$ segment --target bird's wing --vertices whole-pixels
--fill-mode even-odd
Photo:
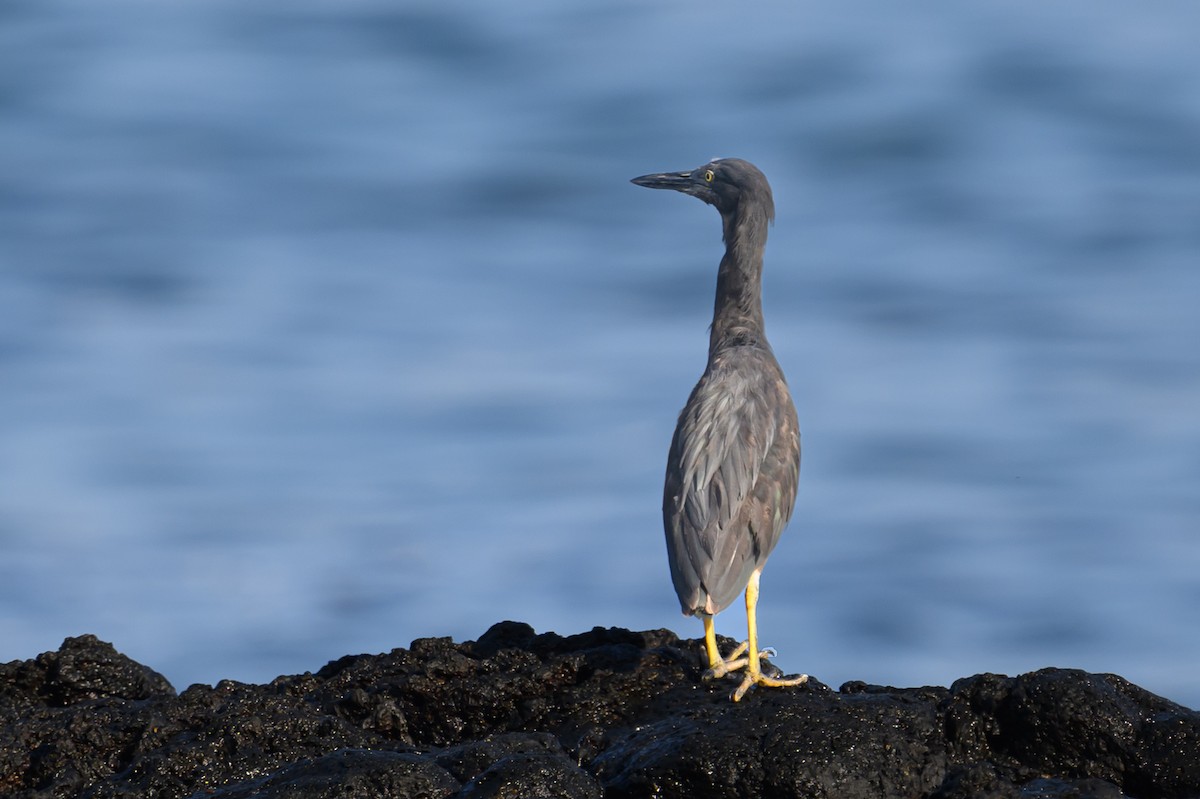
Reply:
[[[701,590],[717,595],[715,601],[724,604],[729,584],[736,596],[751,572],[770,551],[791,514],[799,465],[794,464],[798,443],[794,409],[781,375],[768,354],[766,363],[754,363],[754,357],[744,353],[729,363],[714,362],[696,387],[680,417],[670,455],[663,509],[677,590],[685,607],[694,593],[702,605]],[[756,498],[755,491],[765,465],[779,485],[772,487],[769,497]]]
[[[736,516],[758,478],[763,459],[774,440],[775,426],[771,415],[757,412],[762,404],[748,385],[738,385],[729,391],[721,390],[698,391],[695,403],[688,406],[680,420],[679,457],[681,476],[680,509],[684,526],[694,533],[700,533],[699,542],[710,557],[715,555],[714,539]],[[710,385],[718,387],[724,385],[723,381],[715,381]]]

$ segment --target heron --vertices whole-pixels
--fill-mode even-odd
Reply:
[[[671,577],[684,614],[698,616],[703,621],[708,680],[743,672],[732,701],[740,701],[753,686],[785,687],[805,684],[807,674],[784,678],[774,665],[764,664],[773,651],[758,649],[757,610],[761,571],[792,516],[799,480],[800,434],[796,411],[784,376],[765,335],[761,296],[763,255],[775,204],[765,174],[744,159],[719,158],[689,171],[651,174],[631,179],[638,186],[683,192],[717,208],[722,220],[725,253],[720,262],[706,368],[680,413],[668,454],[662,511]],[[748,638],[723,658],[716,640],[714,617],[744,592]]]

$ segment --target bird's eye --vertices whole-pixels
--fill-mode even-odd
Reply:
[[[711,170],[706,170],[704,174],[704,178],[706,182],[711,183],[714,179],[714,172]]]

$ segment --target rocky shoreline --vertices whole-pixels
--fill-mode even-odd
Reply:
[[[0,796],[27,799],[50,797],[217,797],[221,799],[371,797],[583,797],[930,797],[1200,797],[1200,714],[1143,690],[1120,677],[1051,668],[1015,677],[986,674],[961,679],[948,687],[892,688],[852,682],[835,691],[814,679],[801,689],[756,690],[736,705],[729,700],[729,685],[702,682],[697,643],[667,632],[601,629],[566,637],[503,621],[472,643],[426,638],[386,654],[342,657],[313,674],[280,677],[268,684],[195,685],[178,694],[163,677],[91,636],[67,639],[58,651],[0,666]]]

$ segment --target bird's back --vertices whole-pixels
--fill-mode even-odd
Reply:
[[[664,495],[664,522],[672,577],[684,614],[715,614],[737,599],[754,570],[761,568],[778,541],[792,513],[799,478],[800,432],[795,409],[781,370],[765,340],[713,351],[707,368],[680,415],[669,454]]]

